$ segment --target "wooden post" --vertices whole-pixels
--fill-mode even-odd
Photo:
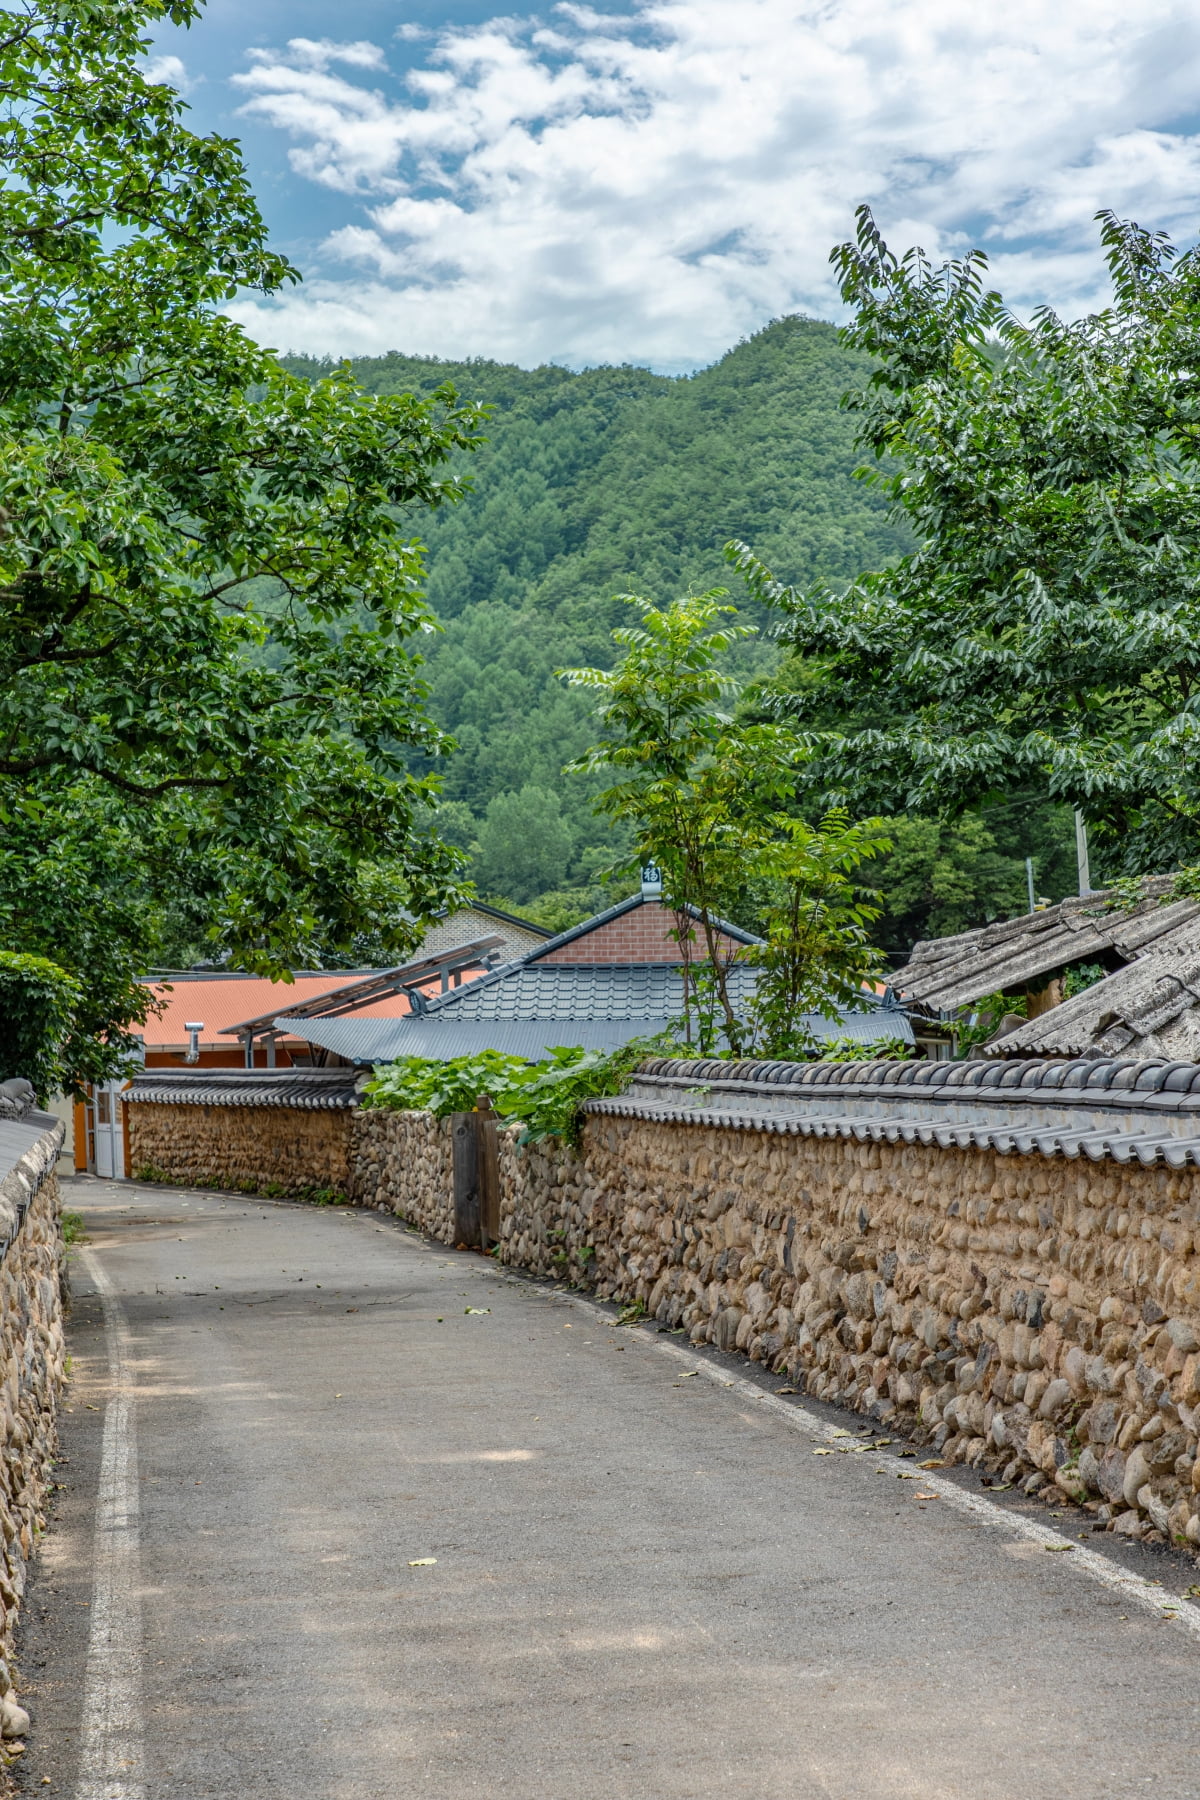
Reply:
[[[1062,978],[1058,977],[1050,981],[1047,986],[1038,991],[1028,991],[1026,1017],[1032,1019],[1039,1017],[1062,1003],[1064,998],[1064,984]]]
[[[470,1112],[452,1114],[453,1177],[454,1185],[454,1239],[456,1246],[479,1247],[481,1235],[480,1197],[478,1173],[478,1148],[476,1115]]]
[[[477,1163],[480,1207],[480,1247],[486,1252],[500,1240],[500,1207],[498,1141],[498,1121],[489,1096],[483,1095],[477,1099],[475,1117],[477,1136]]]

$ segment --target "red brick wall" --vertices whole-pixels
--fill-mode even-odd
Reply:
[[[617,918],[538,959],[539,963],[566,964],[627,963],[678,963],[681,958],[679,944],[667,934],[675,927],[675,916],[656,901],[648,901]],[[732,946],[734,940],[724,940]]]

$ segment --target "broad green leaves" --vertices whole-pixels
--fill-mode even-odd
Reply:
[[[985,259],[977,253],[934,269],[917,250],[897,260],[863,208],[857,241],[833,253],[854,318],[846,340],[880,362],[870,387],[855,397],[865,445],[879,460],[873,474],[911,524],[921,545],[913,554],[843,590],[783,588],[743,544],[728,553],[760,598],[783,611],[785,641],[822,670],[823,682],[779,701],[812,752],[814,781],[827,797],[896,811],[951,812],[993,793],[1031,787],[1082,808],[1114,862],[1134,872],[1194,860],[1200,845],[1200,695],[1200,494],[1196,448],[1200,414],[1200,262],[1194,250],[1177,258],[1166,238],[1102,214],[1101,231],[1114,281],[1113,307],[1072,324],[1045,309],[1023,326],[984,285]],[[857,725],[841,730],[813,722],[830,693],[838,694]]]
[[[409,757],[436,758],[446,743],[425,712],[425,684],[409,641],[433,626],[422,597],[421,549],[400,522],[404,508],[436,506],[462,491],[449,461],[475,443],[480,416],[445,388],[427,399],[366,397],[340,372],[314,384],[292,376],[214,308],[245,287],[271,292],[297,275],[271,251],[234,143],[189,132],[179,96],[140,73],[150,30],[166,18],[187,24],[199,9],[149,0],[103,0],[67,7],[31,0],[0,13],[0,813],[25,821],[23,855],[48,858],[65,831],[74,870],[86,869],[89,841],[113,845],[114,806],[121,810],[126,876],[97,860],[89,931],[55,939],[27,903],[28,880],[0,890],[6,941],[60,957],[111,1004],[100,1027],[114,1035],[137,1016],[131,974],[172,944],[163,921],[187,914],[186,936],[263,972],[321,960],[386,931],[389,955],[403,955],[431,913],[461,892],[460,861],[426,830],[437,782],[412,777]],[[118,899],[122,885],[139,897],[133,912]]]
[[[637,857],[662,871],[664,904],[673,911],[684,984],[685,1032],[708,1055],[723,1042],[734,1054],[807,1055],[815,1046],[799,1015],[854,1002],[881,960],[867,939],[879,909],[852,878],[860,863],[889,846],[877,819],[858,824],[836,809],[814,827],[794,815],[797,791],[806,757],[804,742],[786,724],[746,722],[731,709],[734,687],[718,660],[754,628],[732,622],[734,612],[718,590],[661,608],[633,597],[642,624],[612,633],[625,658],[612,670],[564,670],[565,679],[600,696],[604,736],[577,766],[612,778],[596,805],[631,833]],[[743,947],[723,929],[722,913],[748,886],[758,889],[765,945]],[[758,969],[754,1000],[748,1010],[736,1004],[730,976],[736,962]]]

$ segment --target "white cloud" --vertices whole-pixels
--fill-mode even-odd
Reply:
[[[401,83],[377,46],[296,39],[282,52],[258,52],[239,81],[247,113],[288,134],[296,173],[347,196],[347,224],[329,238],[307,284],[278,302],[234,309],[255,333],[290,347],[342,351],[405,350],[580,362],[637,360],[663,367],[694,367],[776,314],[800,308],[831,316],[838,306],[827,251],[851,230],[855,204],[868,199],[895,244],[921,241],[934,255],[982,241],[1011,302],[1084,308],[1104,290],[1092,213],[1103,204],[1190,238],[1200,189],[1200,136],[1180,125],[1200,93],[1200,0],[1057,0],[977,0],[662,0],[645,0],[632,16],[606,16],[583,5],[559,6],[545,19],[507,17],[440,35]]]
[[[179,57],[171,54],[154,55],[141,65],[141,72],[148,82],[155,85],[168,85],[180,93],[187,93],[192,85],[185,65]]]

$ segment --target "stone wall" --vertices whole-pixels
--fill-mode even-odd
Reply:
[[[500,1134],[500,1261],[634,1304],[697,1342],[741,1352],[789,1376],[802,1391],[869,1413],[929,1444],[946,1460],[983,1465],[1031,1488],[1052,1484],[1133,1536],[1159,1534],[1200,1546],[1200,1066],[1160,1063],[981,1065],[646,1064],[625,1095],[589,1103],[579,1153],[549,1143],[521,1148],[515,1129]],[[351,1144],[346,1189],[360,1202],[392,1211],[443,1242],[453,1242],[453,1140],[449,1120],[360,1108],[342,1115]],[[246,1160],[226,1159],[262,1180],[265,1151],[283,1127],[260,1128],[250,1107],[225,1108]],[[291,1139],[297,1188],[329,1177],[317,1174],[299,1135]],[[316,1126],[312,1156],[329,1155],[329,1123]]]
[[[154,1070],[140,1073],[125,1096],[130,1128],[130,1172],[135,1178],[261,1194],[348,1198],[351,1186],[352,1116],[356,1096],[354,1071],[245,1071],[165,1072]]]
[[[454,1241],[453,1156],[450,1119],[438,1120],[430,1114],[367,1108],[355,1113],[351,1192],[358,1203],[401,1215],[407,1222],[443,1242]]]
[[[267,1106],[232,1109],[191,1105],[130,1107],[131,1174],[136,1178],[262,1194],[301,1195],[322,1191],[344,1197],[350,1185],[350,1112],[307,1112]]]
[[[13,1640],[29,1562],[45,1523],[42,1510],[56,1451],[56,1412],[65,1376],[62,1293],[63,1246],[55,1165],[63,1135],[62,1122],[41,1115],[42,1132],[17,1159],[0,1185],[0,1370],[0,1540],[0,1735],[9,1740],[20,1735],[29,1723],[12,1690]]]
[[[1158,1534],[1200,1545],[1200,1174],[1176,1110],[1170,1113],[1172,1167],[1143,1147],[1136,1156],[1000,1152],[1021,1121],[1009,1105],[1003,1122],[964,1126],[965,1105],[954,1114],[960,1144],[918,1140],[927,1123],[881,1094],[868,1128],[869,1102],[841,1095],[833,1117],[798,1118],[746,1081],[717,1084],[740,1093],[744,1113],[677,1073],[670,1098],[693,1092],[691,1115],[638,1081],[631,1096],[592,1104],[579,1155],[548,1145],[519,1148],[512,1130],[501,1139],[501,1261],[631,1304],[702,1342],[764,1362],[803,1391],[862,1411],[931,1445],[944,1460],[983,1465],[1033,1489],[1051,1484],[1133,1536]],[[390,1208],[433,1231],[434,1196],[410,1200],[401,1157],[387,1164]],[[439,1169],[410,1159],[425,1183],[449,1180],[449,1157]],[[1095,1114],[1075,1118],[1074,1144],[1095,1138]],[[1042,1095],[1039,1130],[1054,1112]]]

